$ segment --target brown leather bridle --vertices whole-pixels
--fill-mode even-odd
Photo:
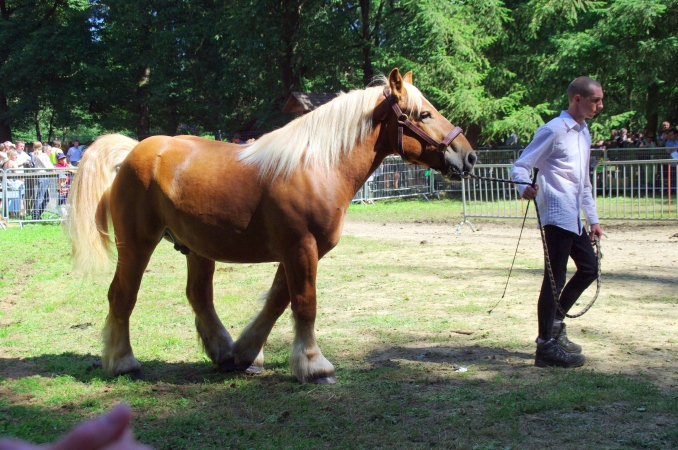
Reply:
[[[407,159],[404,154],[403,145],[403,127],[407,127],[418,136],[430,144],[436,147],[441,154],[443,155],[450,144],[457,136],[463,132],[462,128],[455,126],[453,130],[441,141],[437,141],[410,120],[407,114],[404,114],[398,104],[395,96],[391,94],[389,88],[384,88],[383,94],[389,102],[397,117],[398,125],[398,145],[397,152],[405,161]]]

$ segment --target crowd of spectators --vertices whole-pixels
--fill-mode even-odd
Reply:
[[[655,132],[649,131],[645,133],[638,131],[629,133],[626,128],[616,129],[612,129],[608,140],[600,140],[592,147],[599,149],[634,148],[665,147],[668,154],[672,154],[677,150],[678,144],[678,132],[675,127],[672,128],[670,122],[664,121],[659,132],[655,137]]]
[[[40,220],[52,197],[59,207],[66,204],[72,173],[68,171],[53,172],[45,169],[61,168],[66,169],[77,166],[86,148],[80,145],[78,141],[73,141],[66,152],[62,149],[62,143],[58,140],[43,143],[38,141],[28,144],[20,139],[13,143],[9,141],[0,144],[0,169],[13,169],[12,176],[8,177],[6,185],[7,192],[5,196],[8,204],[3,205],[0,197],[1,216]],[[23,171],[30,168],[39,169],[34,171]]]

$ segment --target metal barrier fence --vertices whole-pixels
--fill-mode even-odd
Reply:
[[[599,218],[604,219],[649,220],[678,220],[678,210],[676,203],[676,159],[656,159],[654,160],[610,161],[598,162],[590,172],[592,188]],[[469,218],[524,218],[527,202],[521,199],[514,185],[493,181],[466,179],[462,185],[463,211],[463,219],[457,228],[457,233],[465,223],[473,228]],[[480,177],[509,179],[510,164],[500,164],[488,165],[475,165],[474,173]],[[533,208],[527,217],[536,218]]]
[[[457,190],[461,189],[460,183],[452,183],[446,180],[439,174],[425,167],[406,163],[398,156],[388,156],[378,169],[369,177],[367,181],[354,197],[352,202],[371,202],[378,200],[419,196],[426,198],[439,192]]]
[[[471,225],[468,218],[522,218],[525,212],[526,202],[520,199],[514,186],[505,183],[473,179],[467,179],[462,182],[450,182],[434,171],[424,167],[404,163],[398,155],[386,159],[353,198],[353,202],[371,202],[375,200],[416,196],[438,196],[441,192],[460,193],[463,201],[463,220],[456,231],[465,223]],[[676,203],[676,159],[651,159],[623,161],[599,161],[591,170],[591,180],[600,218],[613,219],[656,220],[678,220],[678,209]],[[0,186],[0,228],[9,223],[53,222],[60,221],[67,214],[66,201],[71,180],[77,169],[73,168],[57,168],[53,169],[9,169],[1,171],[2,178]],[[509,172],[512,164],[476,164],[474,173],[482,177],[504,179],[510,179]]]
[[[44,222],[60,222],[67,212],[66,205],[71,180],[77,169],[71,168],[37,169],[33,168],[3,169],[0,197],[0,216],[2,217],[1,226],[4,227],[4,223],[18,223],[22,228],[25,223]]]

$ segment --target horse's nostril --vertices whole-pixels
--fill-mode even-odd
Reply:
[[[477,161],[477,157],[475,153],[469,152],[471,153],[467,153],[466,160],[468,164],[472,166],[475,165],[476,161]]]

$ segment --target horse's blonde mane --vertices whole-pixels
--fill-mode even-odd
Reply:
[[[353,90],[347,93],[341,93],[338,97],[315,110],[294,120],[285,126],[267,134],[240,151],[239,161],[257,166],[261,177],[271,175],[273,179],[282,174],[287,180],[301,163],[303,167],[329,171],[337,165],[341,157],[346,154],[367,136],[373,129],[373,111],[379,97],[383,95],[383,88],[387,83],[386,77],[382,76],[376,79],[372,86],[362,90]],[[407,108],[411,114],[418,114],[421,108],[423,96],[417,88],[408,83],[404,83],[407,93],[408,104]]]

